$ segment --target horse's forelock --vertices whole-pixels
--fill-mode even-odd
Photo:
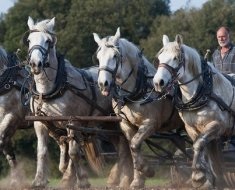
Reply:
[[[38,22],[35,24],[33,29],[38,31],[41,32],[47,33],[54,34],[54,32],[52,28],[50,27],[48,27],[47,23],[50,22],[50,19],[48,19]]]

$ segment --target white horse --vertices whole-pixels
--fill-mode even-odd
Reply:
[[[120,37],[120,29],[118,28],[115,35],[101,39],[98,34],[94,33],[94,39],[98,46],[96,54],[99,64],[99,73],[98,84],[103,95],[106,96],[113,94],[114,95],[113,104],[116,114],[120,115],[123,119],[120,124],[122,130],[128,140],[132,155],[134,168],[134,178],[131,184],[131,188],[143,188],[145,184],[145,175],[149,176],[153,176],[153,168],[150,168],[141,154],[140,149],[142,142],[157,131],[165,131],[178,128],[183,127],[183,124],[169,97],[158,101],[153,100],[158,96],[153,89],[152,79],[156,71],[153,65],[143,56],[141,51],[132,43],[125,39]]]
[[[64,60],[63,56],[57,56],[56,49],[56,37],[53,30],[55,23],[55,18],[44,20],[35,24],[33,20],[30,16],[28,20],[29,33],[28,40],[29,50],[28,59],[35,84],[33,92],[36,98],[31,98],[31,111],[37,115],[42,115],[51,116],[55,115],[68,116],[90,116],[88,115],[96,116],[108,114],[111,114],[113,111],[111,103],[111,98],[106,98],[101,95],[95,81],[97,81],[98,75],[98,69],[94,67],[88,70],[84,70],[76,68],[67,61]],[[70,162],[74,167],[76,173],[69,171],[66,178],[70,180],[72,184],[80,180],[80,187],[89,187],[90,185],[88,181],[86,172],[82,168],[80,150],[82,148],[94,148],[93,141],[87,142],[90,138],[84,139],[85,137],[75,130],[68,129],[69,150]],[[36,176],[34,181],[37,186],[46,184],[47,177],[42,169],[46,167],[45,157],[47,153],[47,137],[50,130],[48,123],[36,121],[34,125],[38,139],[38,159]],[[114,168],[112,171],[118,171],[115,174],[111,172],[108,182],[111,185],[119,183],[125,186],[121,181],[122,181],[123,176],[130,176],[128,169],[129,159],[132,159],[128,154],[128,146],[126,147],[123,137],[120,137],[120,150],[122,154],[118,164]],[[98,125],[98,123],[94,124],[94,122],[82,122],[72,120],[68,122],[62,122],[56,121],[50,123],[58,128],[65,128],[66,125],[79,127],[84,126],[89,127]],[[100,164],[100,157],[97,155],[92,155],[93,157],[94,164]],[[81,147],[82,142],[83,142],[90,147],[86,146]],[[113,141],[118,138],[112,138]],[[95,149],[93,153],[98,152]]]
[[[11,181],[10,185],[13,187],[17,187],[22,183],[21,174],[17,168],[17,163],[14,151],[11,140],[15,133],[17,129],[26,129],[32,127],[32,123],[26,122],[24,119],[25,115],[29,113],[29,107],[24,106],[20,100],[21,98],[21,88],[24,83],[25,76],[27,78],[27,71],[20,67],[20,62],[15,54],[8,54],[4,48],[0,47],[0,149],[5,156],[10,166],[10,173]]]
[[[223,185],[222,168],[219,157],[221,149],[218,148],[217,141],[222,135],[227,135],[229,136],[233,134],[235,104],[234,97],[234,87],[229,80],[224,77],[219,71],[215,69],[211,63],[207,63],[199,58],[201,57],[196,50],[184,44],[181,36],[177,34],[174,42],[169,42],[169,38],[165,34],[163,37],[163,47],[157,55],[159,62],[158,70],[153,80],[156,90],[167,93],[167,91],[173,87],[175,88],[175,93],[174,97],[176,106],[185,125],[187,132],[193,141],[194,155],[192,166],[192,183],[195,188],[207,189]]]
[[[0,148],[3,152],[6,157],[8,162],[10,166],[11,180],[11,186],[15,188],[19,188],[19,185],[23,185],[22,182],[23,178],[22,174],[17,166],[17,163],[12,145],[11,140],[17,129],[26,129],[30,127],[33,127],[33,123],[25,120],[25,116],[30,114],[30,109],[29,104],[25,104],[29,98],[29,83],[31,79],[28,72],[22,67],[21,68],[22,64],[15,54],[9,54],[0,46],[0,102],[1,106],[0,111]],[[68,147],[67,142],[61,142],[59,137],[66,135],[66,131],[62,132],[61,131],[57,131],[50,135],[56,140],[59,145],[60,149],[60,159],[59,170],[63,173],[65,172],[68,164]]]

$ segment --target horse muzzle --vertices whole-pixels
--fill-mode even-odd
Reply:
[[[42,62],[34,63],[36,62],[31,62],[29,63],[31,70],[31,74],[32,72],[35,76],[36,75],[40,74],[43,66]]]
[[[109,96],[110,92],[110,88],[111,90],[110,86],[106,80],[103,84],[103,82],[99,82],[98,85],[102,95],[107,96]]]

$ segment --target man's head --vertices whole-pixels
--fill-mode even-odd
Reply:
[[[225,47],[229,45],[230,41],[230,32],[229,28],[223,26],[221,27],[217,30],[217,37],[218,43],[221,47]]]

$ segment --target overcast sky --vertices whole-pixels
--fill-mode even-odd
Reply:
[[[202,4],[206,2],[208,0],[171,0],[170,6],[172,11],[174,11],[180,8],[185,8],[187,4],[187,2],[189,2],[189,6],[191,7],[195,7],[199,8],[203,5]],[[9,7],[13,6],[15,1],[17,0],[0,0],[0,13],[6,13]]]

